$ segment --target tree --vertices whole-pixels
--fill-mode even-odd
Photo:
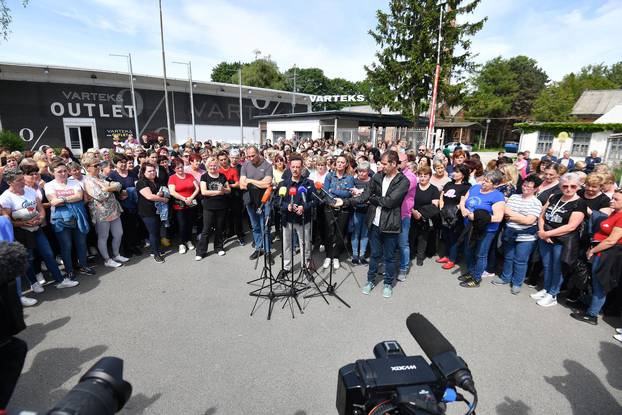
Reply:
[[[540,93],[534,104],[532,113],[534,118],[539,121],[566,121],[572,119],[571,112],[574,105],[584,90],[614,89],[622,87],[617,81],[620,69],[620,62],[609,68],[605,64],[591,65],[582,68],[577,74],[571,73],[563,77],[561,81],[550,85]]]
[[[365,67],[369,83],[371,105],[378,110],[386,105],[393,110],[400,110],[416,119],[430,93],[432,87],[437,51],[438,24],[440,11],[436,0],[391,0],[388,14],[378,9],[377,14],[378,23],[376,29],[368,31],[381,49],[376,55],[378,62]],[[470,37],[481,29],[486,19],[471,23],[457,23],[457,16],[472,12],[482,0],[450,0],[445,7],[447,12],[443,14],[442,31],[441,63],[442,67],[439,88],[440,102],[452,92],[448,86],[450,78],[459,85],[464,82],[464,75],[473,68]]]
[[[11,151],[23,151],[25,144],[21,137],[17,134],[11,131],[7,130],[0,130],[0,146],[8,149]]]
[[[12,17],[10,8],[8,7],[7,0],[0,0],[0,35],[5,41],[9,39],[8,38],[10,31],[9,27],[12,21]],[[30,0],[20,0],[23,7],[27,6]]]
[[[534,101],[545,87],[548,77],[544,71],[537,66],[537,62],[533,59],[521,55],[507,59],[500,56],[488,61],[471,81],[474,92],[466,99],[468,115],[473,116],[496,118],[514,117],[519,118],[526,118],[530,115]]]
[[[242,65],[242,83],[245,85],[264,88],[279,89],[285,89],[285,80],[283,76],[280,72],[275,62],[267,58],[261,58],[249,63]],[[238,73],[235,73],[231,78],[229,82],[234,83],[239,83]]]
[[[213,68],[211,75],[211,80],[214,82],[230,83],[233,76],[237,74],[238,70],[242,67],[242,62],[235,62],[231,63],[223,61]]]

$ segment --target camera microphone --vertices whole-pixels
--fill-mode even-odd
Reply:
[[[427,318],[418,313],[413,313],[407,319],[406,325],[411,334],[422,349],[426,355],[439,370],[443,377],[453,380],[457,386],[475,395],[476,393],[473,379],[466,363],[458,356],[454,347]]]
[[[0,286],[10,282],[20,275],[25,275],[28,264],[28,253],[25,247],[20,242],[14,242],[0,241]]]

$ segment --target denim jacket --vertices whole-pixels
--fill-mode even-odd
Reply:
[[[325,189],[331,196],[343,199],[346,199],[352,197],[350,191],[354,186],[354,180],[353,176],[345,174],[340,178],[338,178],[335,172],[331,170],[326,176],[324,184]]]

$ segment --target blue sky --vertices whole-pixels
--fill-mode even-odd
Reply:
[[[200,0],[163,0],[168,76],[185,78],[185,66],[169,64],[175,60],[192,60],[194,79],[209,81],[212,67],[221,61],[252,60],[254,49],[272,57],[283,71],[295,63],[300,67],[316,66],[324,69],[328,76],[357,80],[364,79],[363,65],[373,62],[376,45],[366,31],[375,26],[375,10],[388,5],[386,1],[358,0],[289,0]],[[0,61],[54,65],[126,71],[124,59],[109,57],[109,53],[132,53],[135,73],[160,75],[162,71],[157,0],[32,0],[27,8],[21,8],[19,0],[7,0],[15,15],[9,40],[0,42]],[[559,80],[565,74],[591,63],[612,63],[622,60],[622,48],[619,41],[619,26],[622,21],[622,0],[484,0],[470,19],[489,17],[483,30],[474,37],[472,47],[480,63],[499,55],[509,57],[522,54],[535,58],[552,80]]]

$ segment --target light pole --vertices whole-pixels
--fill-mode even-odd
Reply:
[[[191,61],[185,62],[174,61],[173,63],[184,65],[186,65],[188,70],[189,92],[190,98],[191,116],[193,132],[193,141],[197,139],[196,131],[195,116],[195,111],[193,99],[193,88],[194,90],[192,76]]]
[[[132,103],[134,116],[135,132],[135,138],[139,138],[140,133],[138,125],[138,120],[137,107],[136,103],[134,85],[132,64],[131,55],[129,52],[127,55],[121,54],[108,54],[111,56],[119,57],[123,57],[127,59],[129,76],[131,91]]]
[[[436,105],[438,86],[440,75],[440,62],[441,46],[442,24],[445,2],[439,2],[436,6],[440,6],[440,10],[437,45],[437,56],[433,89],[430,110],[427,141],[425,146],[433,147],[433,138],[435,122]],[[415,118],[418,114],[414,114]]]
[[[491,120],[490,119],[486,119],[486,128],[484,138],[484,143],[483,148],[485,149],[486,147],[488,131]]]
[[[169,137],[170,144],[172,145],[173,133],[171,129],[168,96],[168,91],[166,69],[166,64],[164,44],[163,16],[162,15],[162,0],[159,0],[159,10],[160,24],[161,44],[163,71],[164,96],[165,100],[165,105],[167,124],[167,130]]]
[[[297,88],[296,79],[296,64],[294,64],[293,69],[294,72],[293,77],[293,84],[292,107],[292,113],[296,112],[295,111],[296,99],[296,92]]]
[[[243,120],[242,96],[242,76],[241,67],[238,71],[239,83],[239,105],[240,127],[240,134],[241,144],[243,147],[244,143]]]

